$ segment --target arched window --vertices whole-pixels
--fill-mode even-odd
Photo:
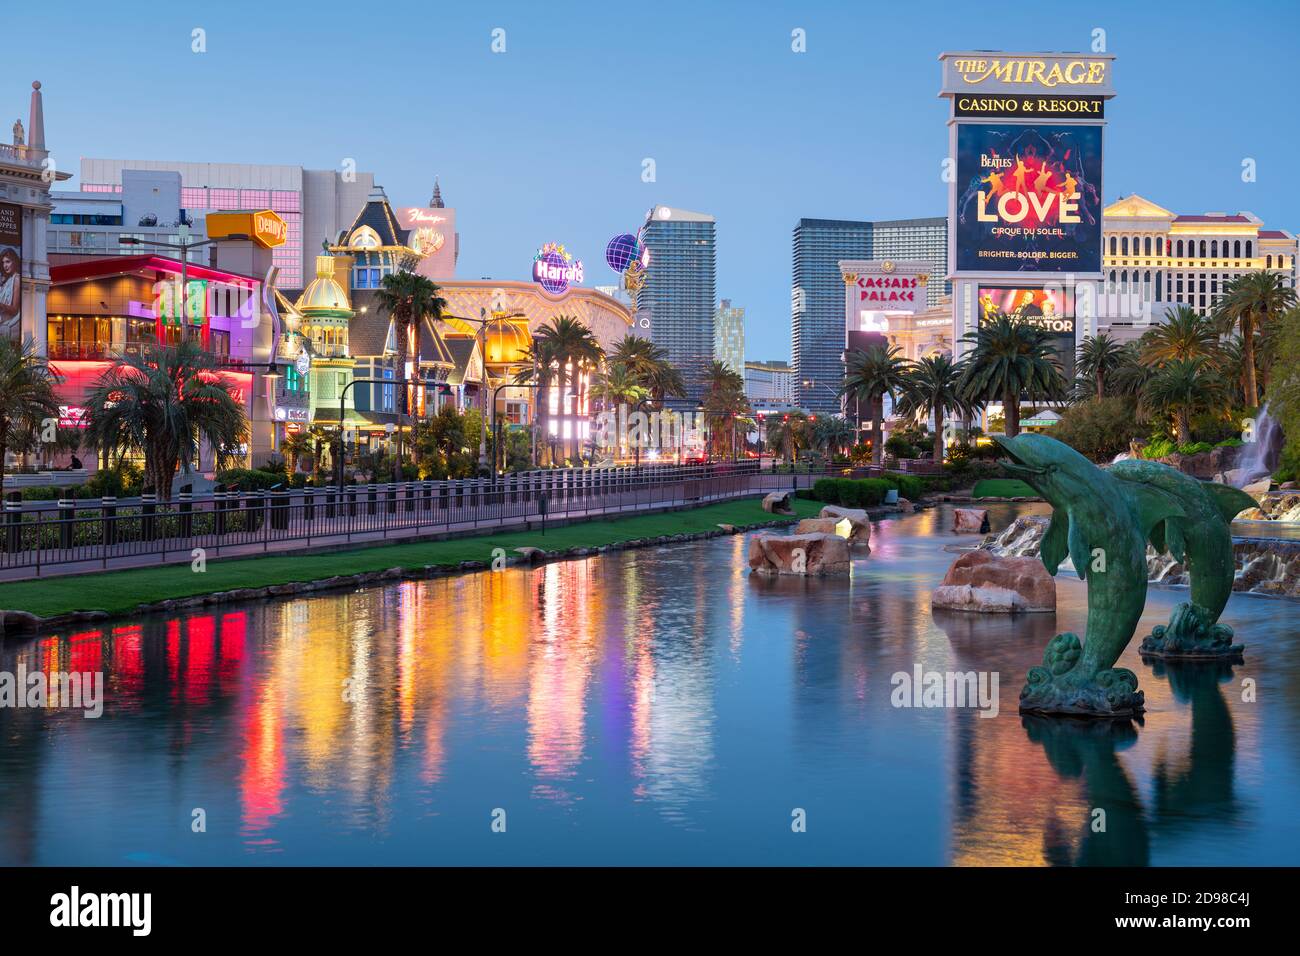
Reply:
[[[1211,258],[1218,259],[1218,241],[1214,239],[1211,243]]]
[[[1200,258],[1205,258],[1207,250],[1206,247],[1206,241],[1201,239],[1200,244],[1200,249],[1199,254]]]
[[[1117,244],[1117,239],[1115,235],[1111,235],[1109,239],[1109,251],[1112,256],[1116,254]]]
[[[1152,241],[1150,236],[1144,237],[1144,255],[1150,256],[1152,251]]]
[[[1129,245],[1127,236],[1123,236],[1120,241],[1120,254],[1127,257]]]
[[[1245,258],[1252,258],[1253,256],[1252,247],[1253,249],[1253,244],[1251,240],[1247,240],[1245,244]]]
[[[1234,241],[1233,256],[1235,258],[1241,258],[1241,241],[1239,240]]]
[[[1266,268],[1271,269],[1273,262],[1273,258],[1271,254],[1266,257]]]
[[[1184,247],[1183,240],[1177,240],[1176,249],[1176,256],[1181,259],[1184,255]]]

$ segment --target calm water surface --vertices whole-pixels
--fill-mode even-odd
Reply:
[[[1150,707],[1142,724],[1023,720],[1015,709],[1024,674],[1057,630],[1084,630],[1085,585],[1063,574],[1057,614],[993,617],[930,612],[929,595],[953,557],[949,511],[944,508],[876,524],[872,555],[855,561],[851,579],[760,581],[747,576],[745,536],[305,599],[263,602],[48,636],[0,651],[0,670],[104,670],[108,684],[106,712],[96,721],[68,711],[0,710],[0,864],[842,863],[847,864],[1293,864],[1300,860],[1300,603],[1235,595],[1224,616],[1248,647],[1244,666],[1145,666],[1131,648],[1120,662],[1138,673]],[[973,710],[893,708],[891,674],[924,670],[999,672],[1001,711],[990,719]],[[1186,590],[1151,588],[1143,628],[1162,622]],[[1088,827],[1092,808],[1106,809],[1106,833]],[[791,832],[793,809],[806,811],[807,832]],[[195,808],[206,811],[206,833],[190,829]],[[505,811],[506,833],[491,832],[497,809]],[[1256,701],[1242,700],[1246,680],[1256,684]],[[994,508],[995,529],[1014,515]]]

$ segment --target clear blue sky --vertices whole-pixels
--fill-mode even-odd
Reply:
[[[1252,210],[1273,228],[1300,229],[1294,65],[1300,42],[1300,3],[1247,0],[1228,6],[1204,2],[874,3],[607,2],[601,3],[216,2],[15,4],[6,10],[2,102],[26,122],[28,84],[40,78],[46,94],[47,140],[60,167],[76,172],[82,155],[285,164],[336,169],[347,156],[375,175],[395,204],[427,202],[435,172],[460,221],[462,277],[525,278],[538,245],[560,240],[587,263],[587,284],[613,283],[602,253],[608,236],[636,228],[654,202],[708,212],[718,218],[718,294],[748,308],[748,358],[788,358],[792,228],[799,217],[886,218],[943,215],[947,206],[939,167],[948,147],[937,54],[945,49],[1086,50],[1099,26],[1117,60],[1106,145],[1105,198],[1136,192],[1178,212]],[[206,29],[207,53],[191,53],[191,29]],[[807,31],[807,53],[791,53],[791,29]],[[505,29],[507,53],[491,53],[491,30]],[[1241,161],[1257,160],[1257,182],[1242,183]],[[656,160],[657,182],[641,182],[642,159]]]

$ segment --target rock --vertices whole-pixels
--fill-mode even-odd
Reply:
[[[762,501],[762,507],[764,511],[774,514],[793,514],[792,503],[794,491],[768,493]]]
[[[1268,493],[1272,488],[1272,482],[1270,478],[1265,478],[1256,482],[1244,486],[1242,489],[1245,493],[1254,497],[1258,498]]]
[[[736,530],[735,526],[727,523],[721,523],[717,526],[725,533],[734,533]]]
[[[516,547],[513,551],[522,556],[522,558],[530,563],[535,563],[539,561],[544,557],[545,553],[542,549],[530,546]]]
[[[837,534],[837,521],[833,518],[819,518],[802,519],[796,524],[795,534]]]
[[[833,519],[837,524],[847,520],[849,524],[848,540],[855,546],[869,546],[871,534],[871,525],[867,512],[862,509],[854,509],[831,505],[822,507],[819,517],[823,519]]]
[[[899,513],[909,514],[914,513],[915,508],[912,502],[905,498],[899,497],[897,504]]]
[[[1001,557],[1036,557],[1039,553],[1042,538],[1050,522],[1050,517],[1037,515],[1023,515],[1018,517],[1005,529],[996,536],[990,536],[980,546]]]
[[[989,530],[989,521],[987,509],[962,508],[954,510],[954,521],[953,530],[957,533],[974,533],[987,534]]]
[[[764,575],[802,575],[806,576],[848,574],[850,566],[849,541],[835,534],[798,534],[786,536],[759,534],[750,539],[748,559],[750,568],[756,573]]]
[[[1298,488],[1297,482],[1293,481],[1286,481],[1281,483],[1279,487],[1282,490],[1292,490]]]
[[[985,550],[976,550],[957,557],[932,597],[932,606],[959,610],[993,613],[1008,613],[1022,611],[1043,612],[1056,610],[1055,582],[1038,559],[1023,557],[998,557]]]

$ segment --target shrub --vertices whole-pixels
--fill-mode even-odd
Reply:
[[[912,444],[901,434],[893,434],[885,443],[885,449],[897,458],[913,459],[921,456],[918,448]]]
[[[1106,462],[1113,460],[1117,455],[1129,450],[1131,439],[1142,434],[1136,423],[1136,409],[1132,399],[1112,396],[1099,401],[1091,400],[1069,407],[1063,411],[1060,422],[1050,430],[1051,437],[1063,442],[1093,461]]]
[[[1167,456],[1175,451],[1175,444],[1170,440],[1163,437],[1154,437],[1141,449],[1140,456],[1144,459],[1152,460]]]
[[[836,479],[823,478],[815,481],[811,490],[811,498],[828,503],[833,503],[838,500],[838,496],[835,485]]]
[[[236,489],[242,491],[267,490],[277,484],[285,484],[285,476],[258,469],[231,468],[217,473],[216,481],[229,489]]]

